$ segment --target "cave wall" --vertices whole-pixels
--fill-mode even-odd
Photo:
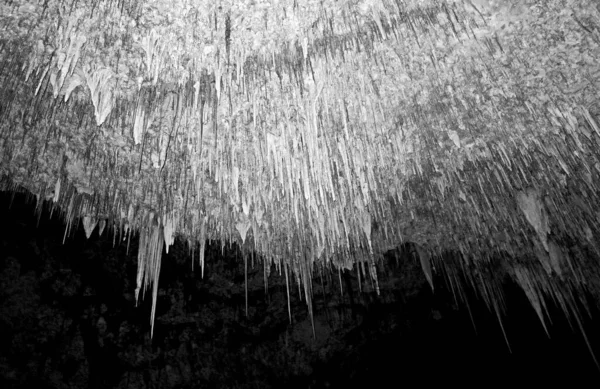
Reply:
[[[306,303],[295,282],[290,283],[291,323],[288,314],[285,276],[263,266],[259,258],[249,258],[248,287],[248,313],[246,317],[244,264],[239,248],[210,241],[206,248],[206,265],[203,279],[198,268],[192,271],[189,247],[179,240],[162,259],[154,336],[150,338],[150,300],[147,296],[137,304],[133,295],[135,287],[137,240],[95,230],[88,240],[81,225],[72,226],[74,233],[66,237],[60,211],[47,204],[38,220],[30,196],[1,192],[0,201],[0,383],[3,388],[188,388],[199,387],[232,388],[311,388],[394,384],[418,380],[431,383],[476,383],[481,374],[507,383],[519,376],[530,382],[596,379],[600,377],[577,325],[569,322],[559,307],[548,302],[552,320],[549,340],[522,289],[504,277],[506,311],[500,328],[498,319],[473,289],[464,288],[466,304],[457,300],[439,272],[433,272],[434,293],[426,280],[414,245],[408,244],[388,253],[378,265],[380,296],[367,277],[359,284],[356,271],[316,273],[313,284],[314,333]],[[582,315],[590,347],[599,354],[598,307],[589,303],[590,312]],[[265,284],[265,269],[270,271]]]

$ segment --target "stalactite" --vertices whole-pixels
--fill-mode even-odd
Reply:
[[[147,225],[141,228],[139,234],[138,265],[136,283],[135,298],[138,303],[141,291],[143,297],[147,289],[152,285],[152,307],[150,320],[151,326],[151,337],[153,333],[154,320],[156,309],[156,304],[158,292],[158,285],[160,270],[164,239],[163,227],[154,219],[154,214],[150,213],[145,221]]]

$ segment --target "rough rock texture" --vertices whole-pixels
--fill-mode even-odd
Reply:
[[[245,312],[244,263],[236,246],[207,245],[205,274],[202,280],[198,266],[192,273],[188,248],[178,241],[163,258],[153,339],[149,335],[150,298],[143,299],[137,307],[134,299],[137,239],[114,241],[110,230],[86,240],[83,226],[63,244],[64,228],[57,210],[46,209],[38,222],[32,204],[27,204],[23,195],[0,194],[0,386],[4,388],[255,388],[398,387],[400,382],[474,384],[484,376],[493,382],[536,381],[600,379],[580,332],[571,330],[559,309],[549,304],[553,319],[548,341],[536,315],[519,287],[505,283],[508,311],[503,323],[513,354],[509,352],[496,317],[468,290],[470,306],[458,304],[440,276],[434,276],[435,294],[431,290],[410,243],[386,255],[380,274],[381,296],[377,296],[369,280],[358,283],[356,272],[346,271],[341,274],[342,296],[338,273],[318,275],[313,281],[314,335],[305,302],[300,300],[296,282],[290,284],[292,325],[288,317],[285,277],[272,269],[265,287],[264,268],[257,258],[248,275],[248,317]],[[599,354],[598,310],[591,306],[592,318],[583,323],[592,348]]]

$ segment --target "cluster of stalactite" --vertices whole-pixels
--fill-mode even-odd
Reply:
[[[143,291],[158,280],[163,245],[168,248],[176,235],[187,241],[202,266],[205,240],[237,241],[247,253],[255,253],[301,286],[310,305],[311,276],[322,268],[353,268],[377,285],[377,263],[382,253],[406,240],[419,242],[424,272],[431,280],[432,262],[449,247],[459,247],[461,263],[474,273],[486,267],[492,252],[504,260],[543,320],[543,294],[560,300],[567,312],[572,305],[567,282],[581,289],[598,270],[600,217],[596,210],[600,172],[600,130],[595,105],[600,43],[596,30],[600,17],[592,1],[514,1],[504,2],[377,0],[357,2],[280,2],[122,1],[106,2],[47,1],[40,5],[17,1],[0,5],[4,29],[0,35],[0,170],[9,189],[28,188],[40,201],[51,199],[64,215],[68,229],[82,217],[87,232],[106,226],[117,235],[140,234],[138,289]],[[502,299],[489,285],[479,286],[494,306]],[[528,258],[530,263],[518,264],[516,258]]]

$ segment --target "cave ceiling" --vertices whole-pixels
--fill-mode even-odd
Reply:
[[[499,257],[540,313],[540,293],[560,294],[553,280],[569,279],[572,285],[585,285],[597,271],[599,221],[600,137],[598,96],[600,65],[600,11],[593,0],[285,0],[13,1],[0,1],[0,173],[4,190],[28,190],[41,205],[45,199],[58,207],[69,229],[81,222],[89,236],[95,228],[125,235],[140,234],[138,290],[158,279],[162,250],[178,238],[188,242],[201,266],[206,239],[233,242],[306,281],[316,264],[350,269],[358,261],[366,275],[376,279],[378,258],[385,252],[405,242],[416,242],[426,275],[431,279],[430,259],[442,263],[441,254],[452,249],[464,268],[477,269]]]

